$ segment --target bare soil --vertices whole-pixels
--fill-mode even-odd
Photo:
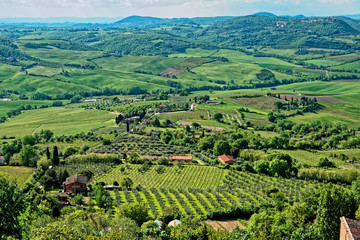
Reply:
[[[184,70],[174,69],[176,68],[170,67],[160,73],[158,74],[161,76],[166,77],[170,77],[178,75],[184,72]]]
[[[209,220],[205,222],[215,230],[220,230],[220,231],[225,229],[226,231],[231,232],[237,227],[238,227],[241,229],[245,229],[245,226],[238,221],[236,220],[219,220],[211,221],[213,220]]]

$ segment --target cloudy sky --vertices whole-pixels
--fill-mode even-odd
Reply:
[[[265,11],[271,12],[280,15],[292,15],[303,14],[307,16],[323,16],[353,14],[360,14],[360,0],[0,0],[0,18],[15,17],[33,17],[37,18],[42,17],[116,17],[134,15],[165,17],[183,17],[206,16],[237,16],[251,14],[256,12]]]

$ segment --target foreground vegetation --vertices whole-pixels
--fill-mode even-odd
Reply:
[[[360,143],[359,30],[357,21],[344,18],[295,19],[259,16],[248,16],[239,18],[195,19],[191,22],[173,24],[168,20],[158,25],[141,20],[144,29],[120,28],[129,23],[121,22],[102,27],[64,28],[21,26],[1,26],[0,32],[0,156],[4,156],[6,165],[0,167],[0,205],[4,207],[0,219],[0,238],[35,239],[333,239],[338,239],[341,215],[360,220],[360,186],[359,151]],[[61,193],[65,179],[76,174],[88,177],[87,196]],[[231,232],[215,230],[203,220],[238,219],[243,229],[237,228]],[[236,163],[226,165],[219,160],[219,155],[230,155]],[[174,219],[182,220],[179,226],[167,226]],[[175,156],[185,161],[171,160]],[[163,223],[160,227],[154,220],[159,220]]]

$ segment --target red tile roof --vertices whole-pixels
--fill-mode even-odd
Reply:
[[[80,183],[87,184],[87,177],[85,176],[76,175],[66,178],[66,181],[63,183],[66,185],[77,182]]]
[[[235,161],[231,156],[227,155],[220,155],[222,156],[218,156],[218,159],[222,162],[226,164],[229,163],[235,163]]]
[[[360,222],[344,217],[342,217],[340,218],[341,222],[341,233],[343,233],[347,235],[348,239],[353,240],[359,240],[360,238]],[[342,237],[341,235],[340,237]]]

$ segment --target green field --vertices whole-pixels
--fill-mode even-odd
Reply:
[[[12,182],[15,182],[18,186],[22,187],[26,181],[28,181],[34,172],[35,170],[34,168],[24,167],[4,166],[0,166],[0,176],[1,176]]]
[[[4,123],[0,124],[1,134],[3,136],[19,136],[30,135],[48,129],[58,135],[63,134],[72,134],[89,131],[89,130],[107,126],[114,126],[113,118],[116,116],[106,111],[98,110],[87,110],[80,108],[69,109],[60,107],[57,108],[51,108],[32,110],[25,111],[24,113],[11,119]]]
[[[0,101],[0,117],[5,116],[6,116],[7,112],[20,108],[20,107],[28,105],[40,107],[42,105],[46,105],[50,106],[51,105],[53,101],[46,101],[28,100],[17,100],[15,101]]]
[[[278,90],[292,91],[295,90],[296,92],[300,92],[303,94],[317,95],[334,94],[358,93],[360,92],[360,81],[348,80],[350,81],[337,81],[327,82],[319,81],[305,82],[297,83],[286,85],[278,86],[277,89]]]
[[[127,169],[123,172],[120,171],[121,166],[113,169],[108,173],[92,181],[103,181],[108,184],[112,185],[113,181],[117,181],[120,183],[123,178],[127,177],[131,178],[135,186],[141,185],[142,187],[149,188],[214,188],[221,185],[221,182],[224,178],[228,170],[223,170],[218,168],[212,167],[190,166],[185,166],[181,168],[176,166],[164,167],[164,173],[157,173],[156,170],[157,166],[152,166],[151,169],[143,173],[137,170],[141,167],[138,165],[129,165],[131,169]]]

